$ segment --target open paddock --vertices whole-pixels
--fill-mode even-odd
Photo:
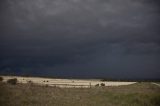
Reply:
[[[110,81],[102,81],[99,79],[60,79],[48,78],[32,77],[28,77],[12,76],[2,76],[4,80],[2,81],[6,82],[9,78],[10,79],[16,78],[18,81],[18,83],[22,83],[23,84],[28,83],[32,83],[40,85],[44,86],[43,85],[58,87],[71,88],[73,87],[74,88],[88,88],[97,86],[101,86],[102,82],[105,86],[113,86],[128,85],[136,83],[137,82],[126,82]]]

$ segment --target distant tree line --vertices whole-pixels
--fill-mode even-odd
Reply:
[[[108,78],[104,78],[100,80],[103,81],[121,81],[134,82],[160,82],[160,79],[116,79]]]

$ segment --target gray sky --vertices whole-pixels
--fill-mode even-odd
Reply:
[[[1,0],[0,3],[0,74],[26,74],[48,76],[60,76],[83,77],[96,77],[129,78],[159,78],[160,74],[160,22],[160,4],[159,0]]]

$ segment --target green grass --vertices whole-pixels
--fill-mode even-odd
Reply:
[[[137,83],[132,85],[115,87],[106,87],[86,88],[63,88],[47,87],[29,84],[22,84],[12,85],[4,83],[0,83],[0,105],[3,106],[160,106],[160,87],[157,86],[150,83]]]

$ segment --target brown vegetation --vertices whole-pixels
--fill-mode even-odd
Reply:
[[[139,83],[131,85],[122,86],[114,87],[103,87],[83,88],[63,88],[44,86],[32,85],[28,83],[26,84],[17,84],[14,86],[10,84],[4,83],[0,83],[0,102],[1,106],[160,106],[160,87],[157,86],[150,83]]]
[[[3,77],[0,77],[0,81],[3,81]]]
[[[17,83],[17,79],[15,78],[11,79],[9,79],[8,78],[7,83],[14,85],[18,84]]]

